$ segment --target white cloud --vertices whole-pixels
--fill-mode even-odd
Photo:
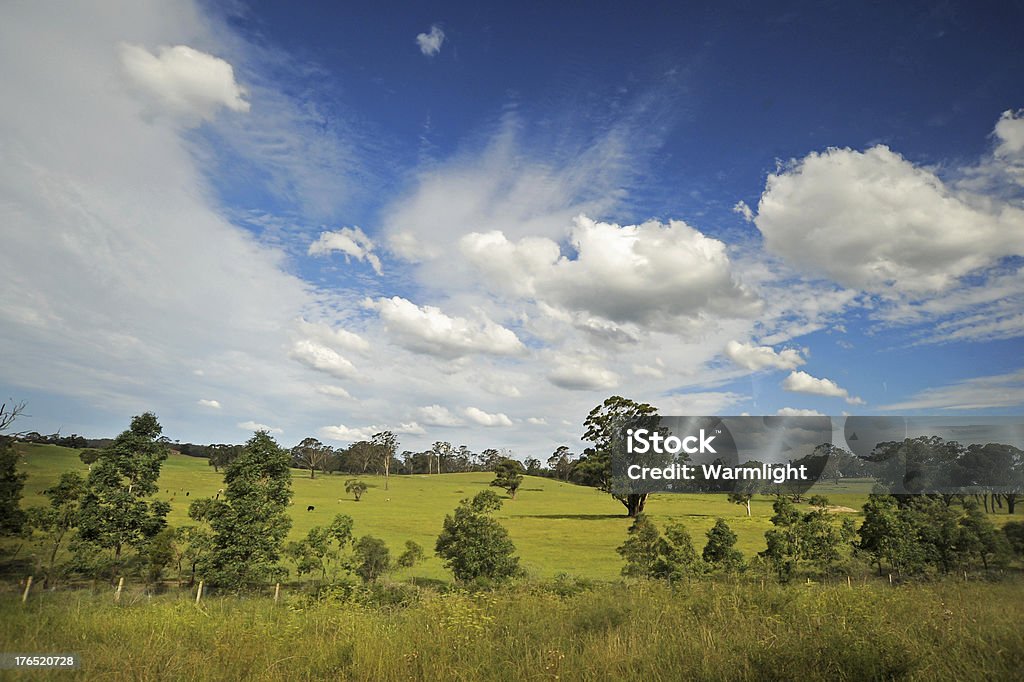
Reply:
[[[343,424],[325,426],[318,429],[319,436],[327,440],[344,443],[353,443],[359,441],[369,441],[373,435],[389,430],[398,435],[421,435],[426,432],[417,422],[405,422],[392,427],[373,425],[362,427],[349,427]]]
[[[789,417],[790,416],[826,416],[821,413],[812,409],[804,409],[788,407],[783,407],[778,410],[776,414],[779,416]]]
[[[431,57],[439,53],[444,42],[445,38],[445,33],[436,23],[430,27],[429,33],[421,33],[416,36],[416,42],[422,54]]]
[[[525,347],[514,332],[481,315],[477,321],[447,315],[435,306],[419,306],[403,298],[397,296],[368,302],[368,306],[378,311],[393,339],[400,345],[416,352],[445,357],[453,358],[475,353],[499,355],[519,355],[525,352]]]
[[[929,388],[919,392],[907,400],[883,406],[879,409],[888,410],[908,410],[931,409],[967,410],[1010,407],[1014,407],[1024,404],[1024,369],[1010,373],[972,378],[944,386]]]
[[[219,410],[222,407],[219,401],[211,399],[198,399],[197,404],[203,407]]]
[[[530,417],[526,420],[528,424],[542,426],[543,425],[547,425],[547,420],[543,418],[534,417]]]
[[[368,352],[371,347],[368,341],[359,335],[343,328],[334,328],[324,323],[310,323],[301,318],[298,323],[298,331],[304,336],[326,345],[360,353]]]
[[[754,213],[750,207],[744,201],[740,200],[734,205],[732,210],[743,217],[746,222],[753,222],[754,217]]]
[[[994,133],[998,141],[998,145],[995,150],[996,157],[1012,157],[1024,154],[1024,110],[1013,111],[1008,109],[1002,114],[995,127]]]
[[[863,152],[833,148],[821,153],[812,153],[769,176],[754,222],[764,237],[766,248],[797,266],[827,276],[840,284],[887,296],[923,297],[947,290],[966,274],[991,265],[1007,255],[1024,255],[1024,209],[983,197],[958,194],[930,170],[917,166],[882,145]]]
[[[636,323],[659,329],[676,329],[680,317],[690,322],[691,329],[702,316],[727,317],[747,317],[759,310],[759,301],[734,278],[724,243],[704,235],[682,221],[654,222],[626,226],[597,222],[583,215],[575,217],[568,237],[577,257],[571,259],[562,255],[555,241],[532,236],[513,243],[502,232],[471,233],[462,238],[459,249],[480,272],[482,285],[516,294],[531,296],[559,309],[591,314],[615,323]]]
[[[557,366],[547,377],[550,382],[559,387],[570,390],[592,391],[615,388],[619,384],[620,378],[615,372],[604,368],[591,359],[571,359],[567,358],[559,361]]]
[[[767,368],[778,369],[794,369],[806,362],[796,349],[783,349],[780,353],[768,346],[758,346],[748,343],[740,343],[732,339],[726,346],[724,355],[737,364],[748,369],[756,371]]]
[[[221,107],[238,112],[249,112],[250,104],[244,98],[246,91],[235,82],[233,66],[222,59],[184,45],[160,46],[155,55],[139,45],[122,44],[120,55],[123,67],[132,82],[149,100],[151,113],[166,113],[189,121],[210,120]]]
[[[256,422],[252,420],[237,423],[237,427],[248,431],[265,431],[272,434],[283,434],[283,429]]]
[[[825,378],[816,378],[802,371],[793,371],[782,383],[783,389],[787,391],[842,398],[849,404],[864,404],[864,401],[856,397],[852,397],[846,389],[840,387],[832,380]]]
[[[324,372],[333,376],[344,379],[353,377],[356,373],[354,365],[344,357],[332,349],[305,338],[294,343],[289,353],[289,357],[313,369]]]
[[[318,432],[321,437],[325,439],[343,443],[351,443],[359,441],[368,441],[374,434],[383,431],[380,427],[374,426],[370,426],[359,428],[350,428],[343,424],[326,426],[320,428]]]
[[[488,413],[475,407],[468,407],[463,411],[470,420],[482,426],[489,427],[512,426],[512,422],[510,418],[503,413]]]
[[[347,400],[351,400],[352,398],[351,394],[343,387],[331,385],[319,385],[316,390],[319,394],[340,398]]]
[[[422,407],[417,410],[418,420],[427,425],[450,427],[459,426],[465,423],[447,408],[437,404],[428,406]]]
[[[382,275],[382,267],[380,259],[374,252],[375,244],[359,227],[350,228],[346,227],[334,232],[322,232],[316,241],[310,244],[307,255],[327,255],[338,250],[346,255],[346,261],[350,257],[370,263],[377,275]]]
[[[661,415],[695,416],[712,416],[723,415],[735,405],[744,401],[748,398],[741,394],[725,391],[694,391],[683,393],[679,393],[657,399],[656,404]]]

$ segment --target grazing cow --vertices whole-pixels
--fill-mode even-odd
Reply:
[[[316,508],[312,505],[310,505],[307,507],[307,511],[314,511],[315,509]]]
[[[186,496],[187,498],[190,494],[190,492],[186,492]]]

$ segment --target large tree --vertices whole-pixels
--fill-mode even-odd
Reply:
[[[385,478],[385,490],[388,490],[389,477],[391,465],[399,444],[396,435],[390,431],[383,431],[372,436],[371,441],[377,452],[381,462]]]
[[[612,448],[622,430],[628,425],[638,420],[657,416],[657,408],[645,403],[638,403],[620,396],[611,396],[591,411],[584,422],[584,440],[591,442],[591,447],[585,449],[583,458],[577,463],[577,475],[585,483],[608,493],[625,506],[629,517],[634,518],[645,510],[648,493],[616,494],[612,488]]]
[[[84,540],[100,547],[113,550],[115,560],[119,560],[125,546],[139,548],[164,528],[170,505],[164,501],[150,499],[158,490],[157,484],[162,464],[168,455],[168,448],[160,436],[162,429],[154,413],[145,413],[131,419],[130,428],[119,435],[110,446],[104,448],[90,470],[86,483],[86,490],[82,498],[79,536]]]
[[[210,550],[200,565],[203,577],[211,584],[237,590],[261,584],[283,572],[277,564],[284,540],[291,526],[287,508],[292,496],[289,454],[265,431],[258,431],[247,443],[240,456],[228,466],[225,475],[226,490],[223,499],[204,499],[193,502],[188,513],[193,519],[209,522],[213,534]]]
[[[325,471],[332,454],[332,449],[313,437],[307,437],[292,449],[292,456],[295,463],[301,468],[308,468],[310,472],[310,478],[314,480],[317,469]]]
[[[516,493],[523,481],[523,467],[519,461],[512,459],[504,459],[494,467],[495,478],[491,481],[490,486],[499,487],[507,491],[510,498],[515,499]]]

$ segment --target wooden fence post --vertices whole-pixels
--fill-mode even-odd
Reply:
[[[275,585],[274,600],[275,603],[277,603],[279,599],[280,593],[280,584],[278,581]]]
[[[197,591],[196,599],[195,604],[199,605],[202,597],[204,584],[204,580],[200,580]]]
[[[122,593],[124,584],[124,578],[122,575],[119,580],[116,590],[115,597],[115,602],[119,604],[121,597]]]
[[[23,593],[22,599],[22,603],[26,603],[32,584],[33,580],[33,576],[29,576],[26,583],[26,586]]]

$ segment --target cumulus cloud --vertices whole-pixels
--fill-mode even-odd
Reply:
[[[525,347],[514,332],[492,321],[482,314],[476,322],[462,317],[450,316],[433,306],[419,306],[401,297],[396,296],[367,302],[368,306],[377,311],[396,343],[415,352],[451,358],[477,353],[497,355],[519,355],[525,352]]]
[[[1024,255],[1024,209],[979,196],[967,196],[957,193],[930,170],[915,165],[883,145],[863,151],[832,148],[791,163],[769,177],[754,222],[763,235],[766,248],[796,266],[826,276],[843,285],[883,295],[917,297],[933,295],[953,287],[959,279],[1008,255]],[[1008,119],[1004,144],[1015,147],[1016,119]]]
[[[499,427],[512,426],[512,421],[505,413],[488,413],[475,407],[468,407],[463,411],[469,419],[475,423],[485,427]]]
[[[265,431],[272,434],[282,434],[284,429],[271,426],[251,420],[237,423],[237,427],[248,431]]]
[[[417,410],[417,416],[419,421],[427,425],[447,427],[461,426],[464,422],[447,408],[437,404],[422,407]]]
[[[325,323],[310,323],[300,318],[297,329],[305,337],[331,347],[339,348],[360,353],[365,353],[371,349],[369,342],[360,335],[340,327],[332,327]]]
[[[353,443],[359,441],[369,441],[373,435],[389,430],[398,435],[421,435],[426,432],[417,422],[404,422],[392,427],[373,425],[362,427],[349,427],[343,424],[325,426],[318,429],[318,435],[324,439],[342,443]]]
[[[800,417],[809,416],[826,416],[821,413],[812,409],[804,409],[788,407],[784,407],[779,409],[776,413],[779,416],[789,417],[792,416]]]
[[[830,379],[814,377],[802,371],[794,371],[783,381],[782,388],[787,391],[842,398],[849,404],[864,404],[864,401],[856,397],[852,397],[846,389],[840,387]]]
[[[356,369],[353,364],[337,352],[332,349],[308,339],[304,339],[294,343],[290,352],[289,357],[313,369],[329,374],[338,378],[352,378],[356,373]]]
[[[419,33],[416,37],[416,42],[422,54],[429,57],[434,56],[440,52],[445,39],[445,33],[438,24],[433,24],[428,33]]]
[[[953,410],[971,410],[993,408],[1015,407],[1024,404],[1024,370],[1019,370],[1011,373],[973,378],[947,385],[925,389],[906,400],[883,406],[879,409],[890,410],[944,409]]]
[[[753,222],[754,214],[750,206],[741,200],[734,205],[732,210],[743,217],[746,222]]]
[[[347,400],[351,400],[352,398],[351,394],[343,387],[332,385],[318,385],[316,391],[321,394],[332,397],[341,398]]]
[[[322,232],[316,241],[310,244],[307,255],[328,255],[333,252],[337,251],[345,254],[346,261],[351,257],[357,260],[369,262],[378,276],[382,274],[382,267],[380,259],[374,252],[375,244],[359,227],[346,227],[334,232]]]
[[[1024,154],[1024,110],[1013,111],[1010,110],[1003,112],[994,129],[994,134],[999,143],[994,152],[999,157],[1012,157]]]
[[[776,369],[794,369],[805,362],[797,350],[787,349],[777,352],[769,346],[758,346],[748,343],[742,343],[732,340],[726,345],[725,354],[728,358],[737,364],[748,369],[756,371],[769,368]]]
[[[525,421],[532,425],[536,425],[540,426],[545,425],[548,423],[546,419],[537,417],[530,417]]]
[[[211,399],[198,399],[197,404],[203,407],[220,410],[222,406],[219,401]]]
[[[155,55],[140,45],[122,44],[120,54],[123,68],[133,84],[149,101],[151,110],[156,113],[165,113],[192,121],[211,120],[219,109],[225,108],[238,112],[249,112],[250,104],[245,99],[245,90],[235,82],[233,66],[222,59],[184,45],[160,46]]]
[[[526,295],[563,310],[586,313],[618,324],[637,323],[657,328],[673,328],[679,318],[688,318],[691,322],[706,314],[721,317],[746,317],[759,310],[759,302],[733,275],[724,243],[704,235],[680,220],[664,224],[654,221],[628,226],[599,222],[582,215],[575,217],[569,237],[576,258],[564,257],[556,241],[532,236],[513,242],[499,231],[468,234],[459,242],[463,255],[485,275],[481,283],[520,295]]]
[[[557,364],[556,368],[548,374],[548,380],[553,384],[559,387],[570,390],[584,390],[589,391],[615,388],[619,384],[620,378],[618,374],[599,365],[595,360],[587,359],[562,359]]]

